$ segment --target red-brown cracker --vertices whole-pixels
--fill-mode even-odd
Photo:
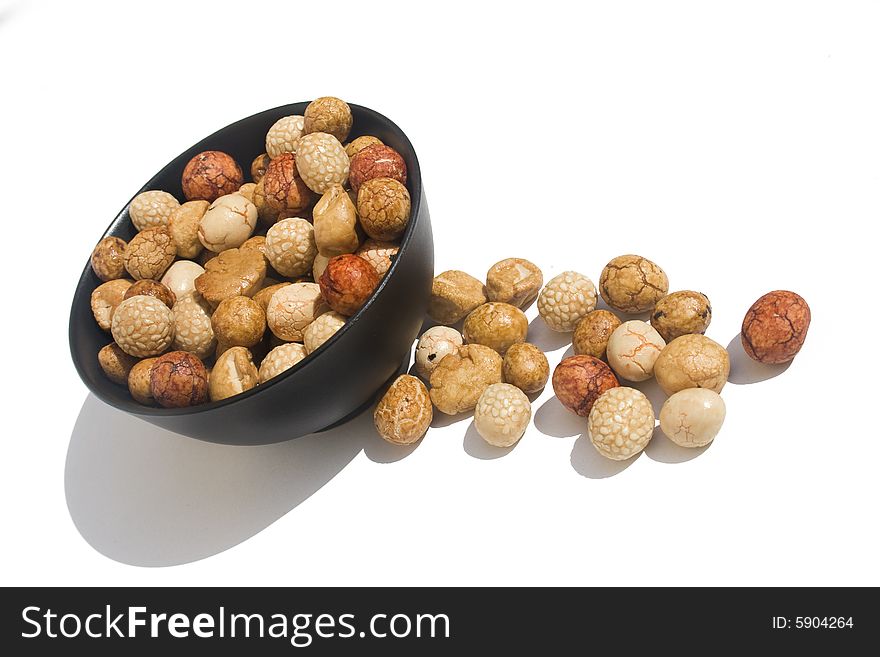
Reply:
[[[552,381],[554,392],[561,403],[571,411],[582,417],[588,417],[595,402],[603,392],[619,386],[619,382],[609,366],[597,358],[587,355],[570,356],[560,362],[554,371]]]
[[[805,340],[811,320],[810,308],[804,299],[793,292],[780,290],[771,292],[761,297],[750,307],[743,320],[741,337],[743,348],[751,358],[761,363],[772,364],[784,363],[793,359],[800,350]]]

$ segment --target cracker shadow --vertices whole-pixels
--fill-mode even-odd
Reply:
[[[616,461],[603,457],[595,448],[585,431],[575,442],[571,454],[570,460],[572,467],[578,474],[591,479],[602,479],[616,476],[628,468],[641,456],[641,452],[632,458],[622,461]]]
[[[739,332],[728,344],[727,349],[730,361],[730,372],[728,382],[738,385],[745,385],[757,383],[771,379],[785,372],[791,364],[791,361],[777,365],[768,365],[757,362],[750,358],[743,348]]]
[[[412,454],[424,440],[424,436],[414,443],[409,445],[395,445],[383,439],[374,431],[372,438],[368,438],[364,440],[364,453],[372,462],[383,464],[388,464],[400,461]]]
[[[498,447],[488,444],[479,434],[473,421],[469,425],[463,440],[463,447],[465,452],[472,457],[482,460],[494,460],[505,456],[514,450],[520,441],[509,447]]]
[[[473,410],[453,415],[446,414],[436,409],[435,407],[432,421],[430,426],[433,428],[439,428],[449,426],[471,418],[473,415]]]
[[[539,316],[533,319],[529,325],[526,341],[531,343],[538,347],[543,352],[552,352],[571,344],[572,334],[569,332],[556,332],[549,328],[542,318]]]
[[[534,415],[534,425],[544,435],[560,438],[566,438],[576,436],[583,433],[587,420],[567,410],[556,397],[552,396],[538,408]]]
[[[655,419],[659,419],[660,410],[668,397],[659,385],[654,377],[641,382],[634,382],[623,380],[620,381],[622,386],[631,387],[642,392],[647,397],[651,404],[655,415]]]
[[[670,464],[676,464],[686,462],[697,458],[710,448],[714,441],[703,447],[693,448],[682,447],[670,440],[663,432],[658,425],[655,429],[651,440],[646,447],[644,451],[650,459],[659,462]]]

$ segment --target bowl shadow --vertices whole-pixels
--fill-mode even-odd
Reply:
[[[64,483],[68,510],[78,531],[91,546],[105,556],[127,565],[159,567],[183,564],[218,554],[257,534],[309,498],[333,478],[375,437],[369,411],[332,430],[266,446],[230,446],[195,440],[167,431],[106,405],[91,394],[86,398],[72,432],[65,467]]]
[[[740,332],[729,342],[727,349],[730,361],[730,372],[728,382],[738,385],[746,385],[765,381],[775,377],[786,371],[792,362],[775,365],[762,364],[750,358],[743,349]]]
[[[587,433],[585,431],[575,442],[571,453],[570,460],[572,467],[578,474],[591,479],[602,479],[616,476],[631,466],[641,456],[641,452],[632,458],[622,461],[611,460],[600,455],[591,442]]]

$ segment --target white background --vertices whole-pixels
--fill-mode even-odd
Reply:
[[[265,585],[398,584],[879,584],[877,518],[878,484],[876,223],[880,206],[879,8],[868,2],[519,3],[303,2],[214,2],[208,3],[0,2],[0,178],[3,182],[2,441],[2,580],[4,584],[256,584]],[[548,388],[534,403],[534,423],[509,454],[482,447],[467,419],[435,427],[414,451],[387,447],[371,432],[369,415],[334,433],[266,448],[219,447],[168,434],[90,401],[70,362],[66,335],[69,304],[77,278],[94,242],[130,195],[169,159],[212,131],[257,110],[332,94],[386,113],[408,133],[420,157],[435,233],[437,271],[456,267],[480,276],[498,259],[517,255],[538,262],[548,278],[567,268],[597,279],[604,263],[623,252],[645,254],[667,270],[673,290],[695,288],[710,295],[715,313],[708,335],[726,346],[736,337],[743,314],[754,299],[773,288],[794,289],[810,302],[814,319],[804,351],[787,370],[750,367],[734,348],[732,381],[723,391],[729,418],[713,446],[687,453],[657,435],[644,455],[622,466],[600,460],[584,435],[585,423],[560,408]],[[539,323],[529,333],[556,364],[569,345]]]

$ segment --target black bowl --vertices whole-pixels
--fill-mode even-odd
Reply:
[[[327,342],[294,367],[257,388],[225,400],[182,409],[149,408],[134,401],[126,388],[110,382],[99,367],[96,353],[113,338],[97,326],[90,308],[90,294],[100,282],[87,262],[74,295],[69,328],[71,354],[78,373],[91,392],[106,403],[159,426],[195,438],[217,443],[249,445],[275,443],[326,429],[352,416],[374,400],[379,390],[408,363],[411,347],[422,325],[430,293],[433,271],[433,236],[416,154],[408,138],[391,120],[367,108],[351,104],[354,120],[353,137],[366,134],[377,136],[402,155],[408,167],[408,187],[412,201],[412,214],[397,257],[370,300]],[[271,125],[284,115],[303,114],[307,103],[297,103],[261,112],[221,129],[176,157],[139,190],[166,190],[182,201],[181,176],[184,166],[195,154],[207,150],[219,150],[231,154],[246,172],[253,158],[264,151],[264,138]],[[103,235],[130,240],[135,233],[126,205]]]

